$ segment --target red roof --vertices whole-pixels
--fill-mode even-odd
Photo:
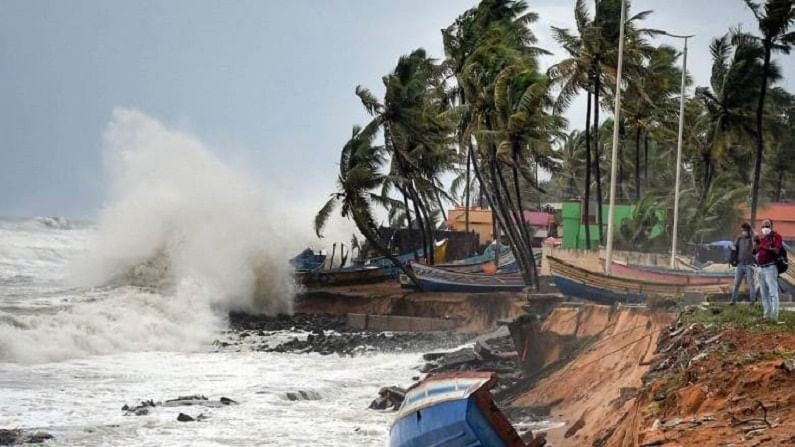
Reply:
[[[549,224],[554,222],[554,218],[553,215],[545,212],[531,211],[524,211],[523,216],[526,222],[533,226],[546,228]]]
[[[781,202],[770,203],[764,208],[758,211],[757,216],[757,225],[765,219],[769,219],[773,222],[775,230],[785,239],[791,240],[795,239],[795,203]],[[745,219],[750,220],[750,211],[745,211]]]

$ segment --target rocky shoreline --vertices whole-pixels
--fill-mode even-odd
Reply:
[[[415,352],[422,362],[412,383],[397,384],[385,383],[369,404],[370,409],[380,411],[395,411],[399,408],[407,389],[428,375],[451,372],[472,371],[489,371],[497,373],[498,381],[492,393],[498,405],[512,398],[515,390],[526,377],[519,364],[513,341],[505,327],[478,336],[448,332],[430,333],[416,333],[386,332],[353,330],[347,327],[344,316],[325,314],[297,314],[290,316],[283,315],[272,317],[236,313],[230,315],[230,329],[225,340],[216,342],[217,349],[238,351],[247,350],[296,354],[313,353],[324,355],[356,356],[380,352]],[[506,416],[518,427],[534,427],[545,418],[526,409],[510,408],[505,411]],[[520,434],[532,436],[531,429],[518,429]]]
[[[462,345],[472,338],[470,335],[451,333],[421,333],[383,332],[368,330],[353,330],[347,327],[344,316],[324,314],[296,314],[291,316],[281,315],[273,317],[233,313],[230,317],[230,328],[224,340],[218,340],[214,343],[219,350],[236,351],[248,350],[266,352],[291,353],[318,353],[322,355],[355,355],[371,352],[426,352],[432,350],[449,349]]]

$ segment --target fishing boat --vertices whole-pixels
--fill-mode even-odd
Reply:
[[[612,304],[617,302],[638,303],[644,302],[651,297],[659,297],[674,298],[681,297],[688,293],[713,294],[725,294],[731,291],[732,283],[696,284],[678,284],[667,281],[656,281],[625,277],[595,272],[579,267],[552,256],[547,257],[554,282],[562,294],[569,296],[607,304]]]
[[[467,446],[510,447],[527,447],[504,415],[495,404],[489,390],[496,385],[496,376],[490,372],[459,372],[431,376],[409,388],[401,407],[390,430],[389,447],[419,447],[438,446],[461,447]]]
[[[336,286],[366,284],[375,283],[395,278],[393,274],[387,270],[377,266],[353,266],[345,268],[328,270],[319,270],[296,272],[295,278],[297,282],[311,288],[316,287]]]
[[[614,261],[612,264],[612,275],[620,277],[652,282],[661,282],[685,286],[690,285],[732,285],[735,275],[733,271],[718,272],[698,271],[690,271],[670,269],[659,267],[628,265]]]
[[[455,272],[419,264],[411,264],[412,269],[418,281],[417,287],[422,291],[435,292],[489,293],[496,292],[518,292],[523,290],[526,286],[521,275],[517,273],[510,273],[490,275],[484,274]],[[408,286],[412,286],[409,281]]]
[[[434,267],[456,272],[465,273],[474,273],[495,272],[493,257],[491,260],[478,263],[466,264],[454,263],[436,264]],[[495,270],[505,273],[515,272],[518,271],[518,266],[512,253],[509,253],[499,258],[499,267]]]

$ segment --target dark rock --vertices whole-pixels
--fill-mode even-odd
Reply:
[[[229,398],[225,397],[221,397],[220,400],[221,404],[226,405],[236,405],[239,403],[238,402]]]
[[[295,392],[287,392],[285,395],[286,398],[291,401],[308,400],[320,400],[321,396],[317,392],[300,390]]]
[[[784,360],[781,364],[780,367],[785,370],[789,373],[792,374],[795,370],[795,359],[793,358],[792,358]]]
[[[36,444],[40,444],[46,441],[54,438],[54,436],[44,431],[39,431],[32,433],[27,433],[20,429],[0,429],[0,445]]]
[[[379,390],[379,397],[372,401],[369,407],[370,409],[381,410],[391,409],[392,410],[398,410],[405,398],[406,390],[396,386],[384,387]]]
[[[46,441],[55,438],[50,433],[40,431],[27,436],[24,442],[31,444],[38,444],[43,443]]]
[[[148,415],[150,411],[150,407],[139,407],[134,410],[134,414],[135,416],[139,416]]]
[[[23,439],[23,434],[22,430],[16,429],[0,429],[0,445],[11,445],[15,444]]]
[[[371,402],[368,408],[370,409],[377,410],[383,410],[387,409],[387,400],[381,397],[378,397]]]
[[[196,420],[192,417],[188,415],[183,413],[179,413],[177,420],[181,422],[189,422],[194,421]]]

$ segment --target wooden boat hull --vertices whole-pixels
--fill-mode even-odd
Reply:
[[[713,294],[724,294],[730,292],[732,284],[680,285],[667,282],[657,282],[606,275],[580,268],[554,257],[548,257],[549,265],[555,284],[564,295],[603,303],[625,302],[632,303],[638,303],[643,302],[652,297],[679,298],[688,293]]]
[[[340,286],[349,285],[367,284],[385,281],[395,277],[390,272],[380,267],[365,267],[356,269],[345,269],[325,271],[299,272],[296,275],[297,282],[311,288],[318,287]]]
[[[411,267],[418,280],[420,290],[431,292],[489,293],[498,292],[521,292],[526,286],[521,275],[513,273],[507,274],[488,275],[468,273],[453,272],[442,269],[412,263]]]
[[[626,265],[614,262],[612,266],[612,274],[616,276],[650,282],[662,282],[685,286],[690,285],[732,285],[734,278],[734,273],[730,272],[722,273],[683,271],[637,266]]]
[[[496,379],[493,373],[471,372],[446,374],[431,376],[408,390],[404,401],[390,430],[389,447],[418,447],[439,446],[462,447],[467,446],[522,447],[526,446],[509,422],[496,406],[489,391],[495,384]]]

